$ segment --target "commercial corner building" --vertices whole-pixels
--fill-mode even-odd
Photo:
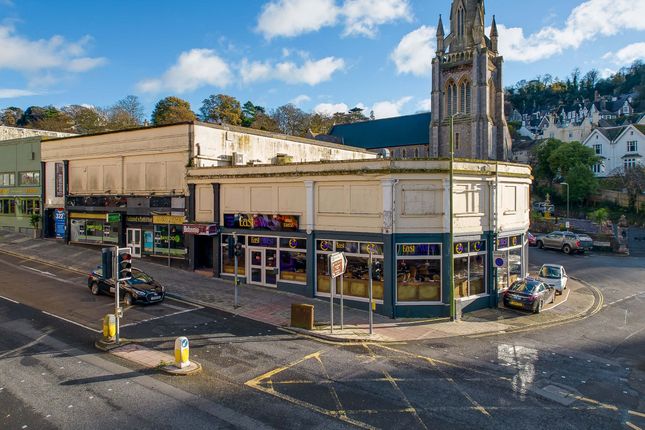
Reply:
[[[246,282],[313,297],[329,297],[328,254],[337,251],[345,252],[349,267],[343,279],[345,302],[359,306],[367,300],[369,280],[367,262],[371,252],[375,259],[372,278],[377,311],[392,317],[447,316],[450,308],[450,281],[448,276],[451,256],[455,259],[455,296],[461,310],[466,311],[496,305],[499,291],[528,272],[528,250],[526,236],[529,224],[529,192],[531,173],[529,166],[483,161],[456,160],[454,183],[449,180],[450,160],[402,160],[381,159],[266,166],[194,168],[189,170],[188,185],[195,190],[189,222],[220,225],[221,235],[194,237],[191,241],[191,267],[212,269],[215,277],[233,277],[233,262],[227,254],[228,236],[235,232],[245,251],[239,262],[239,272]],[[454,249],[450,253],[450,193],[454,191]],[[493,255],[502,255],[508,263],[504,268],[493,268]]]
[[[203,231],[214,235],[212,226],[186,226],[187,196],[193,194],[185,179],[188,167],[281,163],[292,161],[302,162],[335,159],[376,158],[375,154],[353,148],[253,130],[194,122],[48,140],[42,143],[44,189],[45,232],[47,237],[56,237],[73,243],[132,246],[134,255],[164,257],[182,261],[186,259],[186,236]]]

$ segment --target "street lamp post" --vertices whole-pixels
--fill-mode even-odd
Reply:
[[[449,238],[450,246],[450,252],[449,254],[450,260],[450,321],[456,321],[456,307],[454,291],[455,290],[454,279],[454,221],[453,223],[454,201],[453,183],[454,175],[454,118],[461,113],[457,112],[450,116],[450,199],[450,206],[449,210],[450,228]]]
[[[567,187],[567,210],[566,212],[567,218],[568,221],[570,216],[569,209],[570,202],[569,197],[569,184],[566,182],[562,182],[561,185],[563,185]]]

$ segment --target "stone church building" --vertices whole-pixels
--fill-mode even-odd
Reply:
[[[336,125],[329,134],[339,143],[376,151],[387,149],[394,158],[450,158],[450,124],[453,120],[455,157],[460,158],[491,160],[509,160],[511,156],[511,139],[504,113],[503,60],[498,51],[498,33],[494,16],[489,37],[485,35],[485,8],[483,0],[453,0],[450,15],[450,34],[446,35],[441,16],[438,23],[436,56],[432,61],[432,112],[394,118]]]

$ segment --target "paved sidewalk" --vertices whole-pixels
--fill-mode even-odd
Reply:
[[[212,307],[237,315],[276,326],[288,328],[290,321],[291,303],[315,305],[315,321],[316,327],[315,331],[295,330],[302,333],[331,340],[344,341],[408,341],[469,335],[476,335],[523,330],[542,325],[551,325],[583,317],[595,311],[602,299],[601,293],[574,281],[570,283],[571,292],[567,301],[539,315],[534,315],[506,309],[487,309],[465,315],[464,320],[456,323],[449,322],[444,319],[427,320],[391,319],[378,314],[374,315],[374,336],[368,336],[368,311],[344,307],[345,329],[342,333],[337,326],[332,336],[329,329],[329,301],[309,298],[294,294],[248,285],[240,286],[240,307],[233,308],[233,283],[179,269],[170,268],[147,260],[136,261],[136,266],[149,273],[166,286],[169,295],[206,306]],[[100,248],[69,246],[53,240],[34,239],[22,234],[0,230],[0,250],[84,273],[89,273],[100,264]],[[334,312],[336,325],[339,321],[340,308],[335,304]]]

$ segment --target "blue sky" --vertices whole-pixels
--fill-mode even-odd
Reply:
[[[104,107],[129,94],[138,94],[149,113],[160,98],[173,94],[189,101],[196,112],[209,94],[224,93],[271,108],[293,101],[304,110],[330,112],[360,105],[382,117],[426,110],[430,92],[430,62],[434,51],[436,23],[441,12],[448,27],[449,0],[198,0],[183,2],[159,0],[117,1],[79,1],[0,0],[0,107],[11,106],[86,104]],[[500,49],[505,58],[505,86],[546,73],[563,78],[578,66],[583,73],[595,67],[606,74],[645,56],[645,0],[546,0],[536,1],[490,0],[486,1],[487,26],[495,13],[500,30]]]

